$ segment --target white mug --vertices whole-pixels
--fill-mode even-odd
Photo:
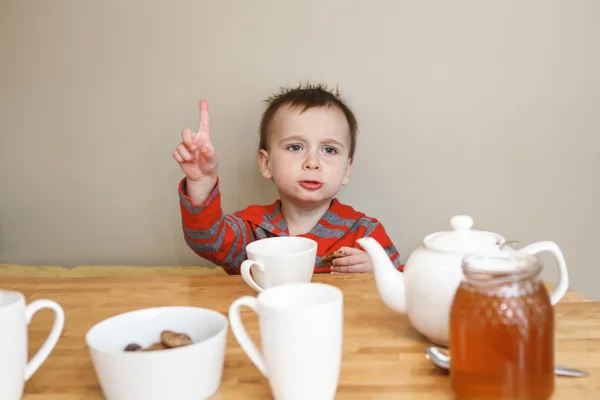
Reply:
[[[317,249],[317,242],[309,238],[293,236],[264,238],[250,243],[246,247],[247,259],[241,265],[240,270],[242,277],[247,284],[258,292],[283,284],[306,282],[310,282],[313,275]]]
[[[336,287],[321,283],[294,283],[267,289],[256,296],[242,296],[232,303],[229,310],[230,326],[237,341],[253,363],[268,380],[275,400],[329,400],[334,399],[337,389],[342,358],[343,336],[343,295],[341,290]],[[246,306],[258,313],[262,355],[248,334],[240,318],[240,310],[241,306]]]
[[[0,400],[17,400],[22,398],[25,383],[37,370],[50,354],[58,341],[64,325],[64,311],[58,303],[45,299],[36,300],[27,305],[23,294],[15,291],[5,290],[0,290]],[[43,308],[48,308],[54,311],[55,316],[53,325],[47,338],[36,354],[28,361],[28,334],[27,327],[35,313]]]

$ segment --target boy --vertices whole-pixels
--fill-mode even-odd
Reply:
[[[336,196],[343,185],[347,185],[356,145],[357,125],[356,118],[337,92],[333,93],[320,85],[307,85],[284,90],[269,98],[260,125],[260,142],[257,158],[263,177],[273,181],[281,198],[269,205],[252,205],[231,215],[224,215],[221,208],[216,154],[210,139],[208,104],[203,99],[200,103],[200,124],[198,134],[187,128],[182,131],[182,141],[174,151],[173,156],[186,176],[179,184],[180,207],[185,240],[192,250],[202,257],[220,266],[229,274],[240,274],[239,266],[246,258],[245,246],[252,241],[273,236],[305,236],[318,242],[314,273],[339,273],[372,272],[373,268],[367,253],[355,247],[355,239],[371,235],[385,248],[395,266],[402,271],[398,252],[379,221],[338,202]],[[339,258],[330,262],[328,258],[335,250]]]

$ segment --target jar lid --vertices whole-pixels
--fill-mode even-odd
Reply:
[[[425,247],[440,251],[456,253],[468,253],[476,251],[497,250],[504,240],[502,236],[489,232],[476,230],[472,229],[473,224],[473,220],[470,216],[464,215],[458,215],[451,218],[450,223],[453,229],[452,231],[445,231],[432,234],[427,236],[424,240]]]

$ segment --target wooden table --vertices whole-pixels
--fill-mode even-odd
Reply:
[[[72,278],[64,279],[3,278],[0,287],[22,291],[29,302],[41,298],[53,299],[63,306],[66,316],[64,331],[56,347],[47,360],[26,384],[24,400],[92,400],[103,399],[84,340],[87,330],[95,323],[110,316],[138,308],[168,305],[191,305],[215,309],[226,315],[233,300],[244,295],[257,295],[237,276],[203,276],[199,277]],[[312,281],[329,283],[342,289],[345,297],[343,364],[336,399],[452,399],[448,375],[430,364],[423,356],[423,351],[428,342],[411,328],[406,316],[401,316],[386,308],[378,297],[372,275],[368,274],[340,275],[315,275]],[[589,300],[574,292],[570,292],[556,307],[556,363],[588,370],[591,376],[584,378],[556,378],[555,399],[600,399],[600,303]],[[229,330],[224,372],[220,391],[211,399],[272,399],[268,383],[243,352]],[[39,348],[49,329],[52,313],[46,309],[37,313],[29,327],[31,355]],[[242,314],[249,333],[259,346],[257,316],[248,310]]]

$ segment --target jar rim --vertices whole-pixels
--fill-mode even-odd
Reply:
[[[483,251],[471,253],[463,258],[462,269],[465,276],[469,281],[483,283],[487,282],[491,283],[512,282],[531,278],[538,275],[541,271],[542,265],[534,255],[530,253],[518,250],[511,251]]]

